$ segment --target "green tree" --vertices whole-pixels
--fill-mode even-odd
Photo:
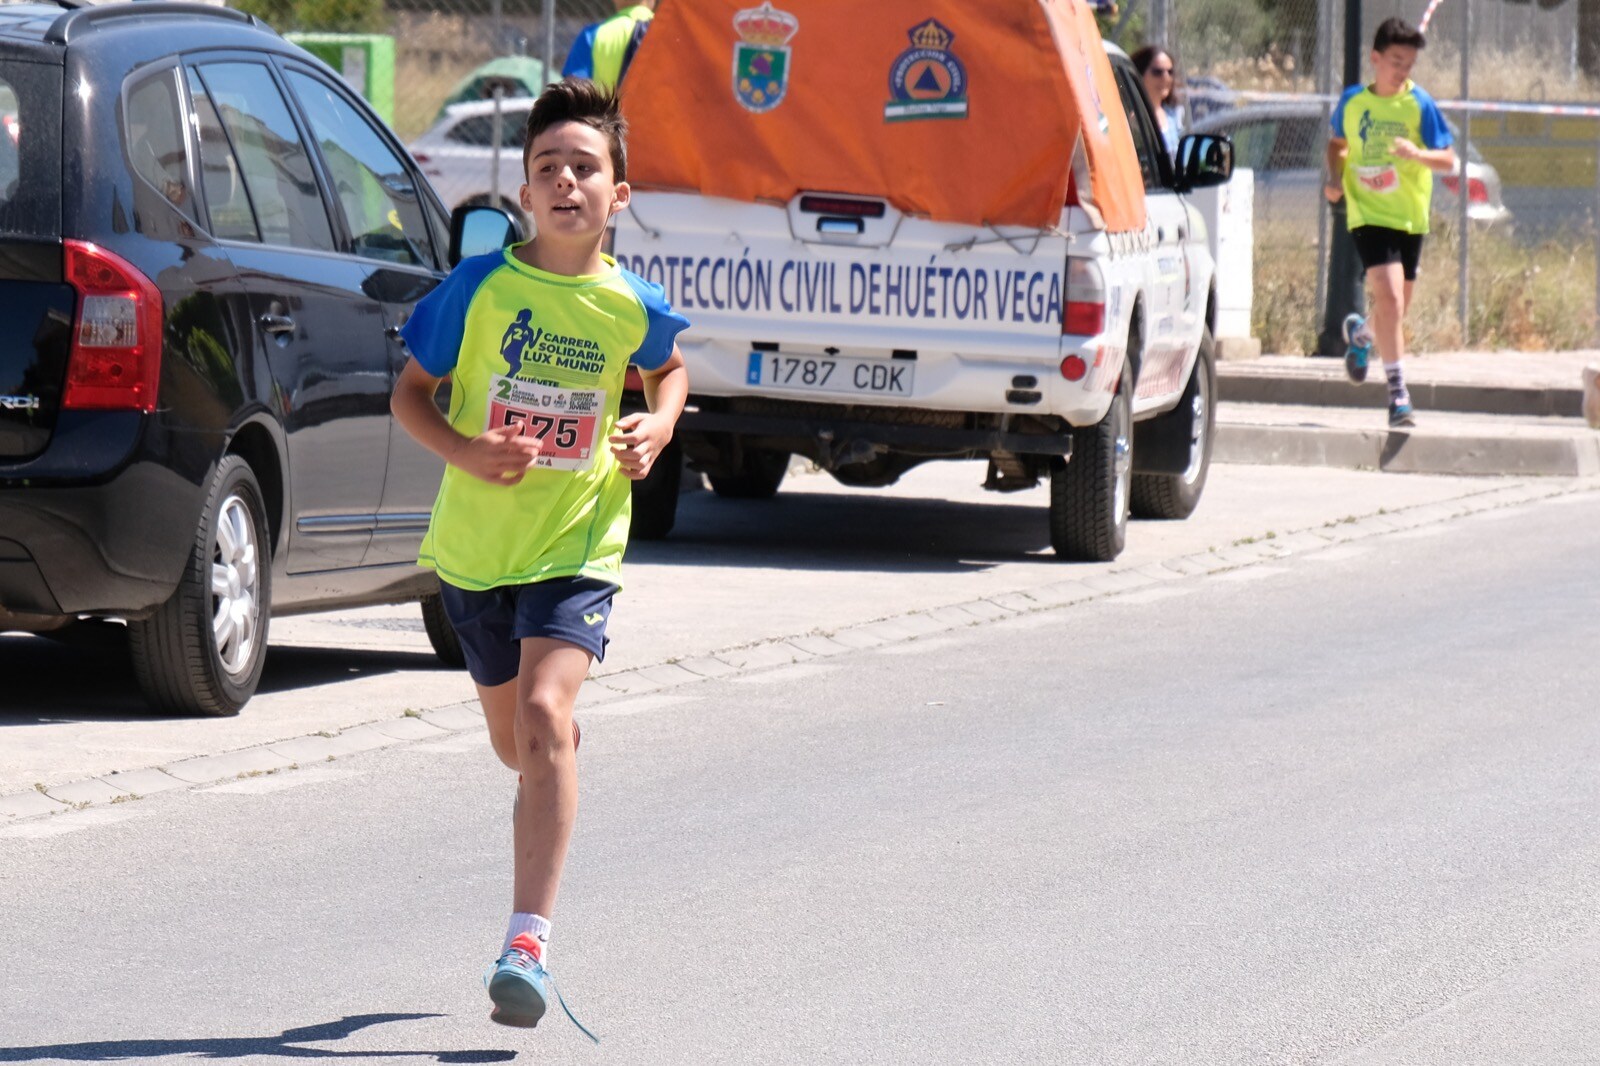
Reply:
[[[383,0],[233,0],[236,8],[258,17],[280,31],[312,31],[364,33],[385,31],[389,25],[389,18]]]

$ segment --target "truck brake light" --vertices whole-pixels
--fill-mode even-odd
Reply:
[[[162,295],[152,282],[128,262],[94,243],[64,240],[65,277],[79,295],[61,407],[69,409],[117,409],[149,412],[155,409],[160,367],[163,313]]]
[[[1062,317],[1062,333],[1067,335],[1098,336],[1105,329],[1105,284],[1100,268],[1090,259],[1069,257],[1067,261],[1066,278]]]
[[[1468,177],[1468,197],[1469,203],[1487,203],[1489,199],[1485,183],[1480,178]],[[1451,175],[1441,179],[1444,186],[1452,194],[1458,193],[1459,187],[1459,176]]]

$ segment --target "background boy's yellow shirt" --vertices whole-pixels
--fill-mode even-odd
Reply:
[[[1346,140],[1348,147],[1343,178],[1349,228],[1378,226],[1414,234],[1428,233],[1434,173],[1421,163],[1396,158],[1391,143],[1400,136],[1426,149],[1446,148],[1453,143],[1453,135],[1432,97],[1409,80],[1393,96],[1380,96],[1365,85],[1346,90],[1331,116],[1333,136]]]
[[[606,259],[603,273],[578,278],[552,274],[522,264],[509,250],[468,259],[418,305],[401,332],[413,356],[431,375],[451,378],[449,423],[469,438],[497,425],[518,422],[545,444],[536,464],[518,484],[497,487],[450,466],[446,470],[418,560],[455,586],[475,590],[581,574],[619,584],[631,513],[631,485],[606,444],[616,422],[627,365],[654,370],[671,358],[675,336],[689,323],[666,304],[659,289]]]

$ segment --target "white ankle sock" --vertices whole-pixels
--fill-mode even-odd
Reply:
[[[516,912],[511,916],[502,949],[502,954],[509,949],[513,940],[523,933],[528,933],[537,940],[540,948],[539,961],[547,964],[551,924],[549,920],[540,915],[526,912]]]
[[[1410,404],[1410,399],[1408,391],[1404,381],[1403,364],[1400,360],[1396,362],[1385,366],[1385,373],[1388,385],[1390,401],[1395,404]]]

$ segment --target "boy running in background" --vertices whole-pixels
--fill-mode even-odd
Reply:
[[[1326,198],[1332,203],[1347,198],[1348,227],[1366,273],[1371,313],[1370,321],[1355,313],[1345,320],[1346,368],[1352,382],[1365,381],[1370,350],[1375,342],[1388,380],[1390,426],[1415,425],[1411,400],[1403,378],[1404,317],[1411,302],[1424,235],[1428,232],[1433,174],[1454,172],[1458,166],[1450,130],[1433,99],[1408,77],[1425,42],[1423,33],[1399,18],[1389,18],[1377,27],[1371,59],[1375,76],[1372,85],[1348,87],[1332,114],[1332,135],[1327,148]]]
[[[659,288],[622,269],[599,249],[610,218],[627,205],[625,126],[614,96],[582,78],[551,84],[535,102],[528,120],[520,203],[538,227],[532,241],[464,261],[415,308],[402,333],[412,356],[397,381],[391,407],[402,427],[448,463],[419,561],[438,572],[445,604],[482,703],[493,751],[519,777],[515,805],[512,913],[498,959],[486,979],[494,1021],[512,1026],[535,1026],[550,1005],[549,926],[577,808],[575,699],[593,660],[603,658],[612,597],[618,590],[631,513],[630,481],[644,478],[670,441],[687,396],[687,375],[674,338],[688,323],[666,305]],[[649,412],[619,418],[619,399],[629,363],[640,368]],[[435,393],[445,376],[453,381],[448,418],[435,406]]]

